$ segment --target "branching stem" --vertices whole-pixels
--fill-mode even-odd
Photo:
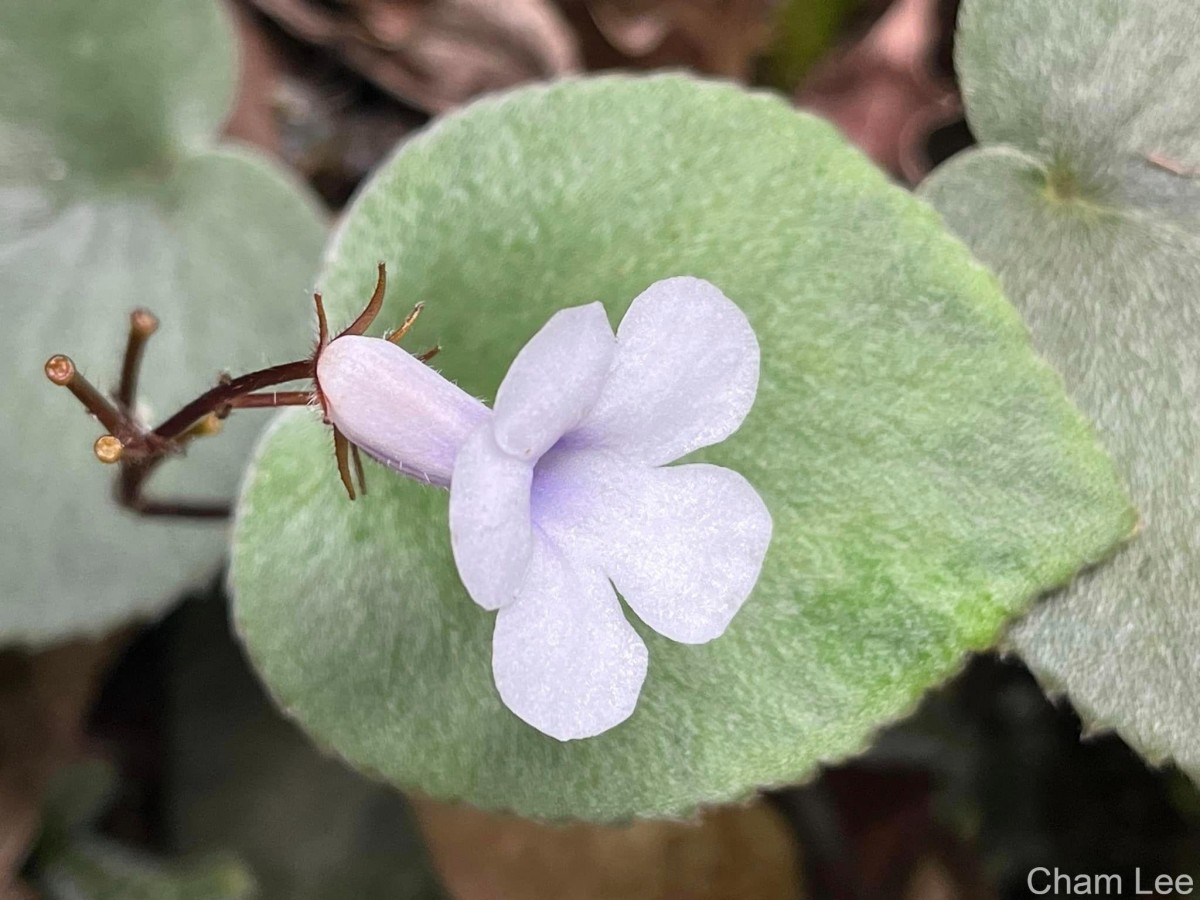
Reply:
[[[70,358],[59,354],[46,361],[45,372],[50,381],[69,389],[82,404],[109,432],[97,440],[92,450],[101,462],[118,466],[115,495],[119,504],[142,515],[218,519],[229,515],[229,504],[186,500],[163,501],[147,498],[144,484],[164,459],[183,453],[191,440],[219,432],[222,421],[235,409],[266,408],[307,405],[316,402],[325,405],[316,379],[317,359],[331,340],[321,294],[314,295],[318,326],[318,344],[310,357],[261,369],[233,378],[227,376],[151,430],[136,417],[138,380],[146,343],[158,328],[158,318],[143,308],[133,311],[118,386],[111,399],[84,378]],[[335,455],[340,476],[351,500],[366,490],[359,450],[334,427]],[[386,269],[380,262],[375,290],[359,316],[336,337],[365,334],[382,307],[386,286]],[[390,338],[397,342],[412,326],[422,310],[419,303]],[[296,381],[309,381],[309,390],[267,390]],[[425,362],[439,350],[436,346],[417,358]]]

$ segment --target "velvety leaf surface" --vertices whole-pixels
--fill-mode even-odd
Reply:
[[[956,42],[956,59],[973,134],[982,142],[1003,143],[1053,159],[1057,157],[1084,176],[1094,177],[1127,161],[1124,156],[1138,157],[1153,151],[1186,160],[1200,155],[1200,106],[1194,97],[1200,76],[1200,56],[1195,51],[1199,24],[1192,0],[1161,0],[1152,4],[1135,0],[1080,0],[1068,3],[1045,0],[968,0],[963,4]]]
[[[115,387],[131,309],[146,305],[162,320],[146,354],[142,383],[149,418],[161,418],[212,384],[222,369],[241,370],[303,355],[309,343],[309,300],[323,229],[315,206],[272,165],[242,149],[214,146],[214,132],[229,105],[234,75],[234,46],[220,6],[213,0],[66,0],[52,3],[0,0],[0,159],[0,316],[0,373],[6,385],[0,403],[7,444],[0,466],[0,640],[44,640],[75,632],[97,632],[165,605],[180,588],[212,572],[228,537],[221,525],[141,521],[118,510],[111,498],[112,471],[96,462],[90,446],[103,431],[67,392],[48,383],[41,369],[49,355],[65,351],[101,389]],[[195,446],[186,463],[168,463],[151,484],[156,494],[216,498],[232,496],[260,418],[236,415],[222,440]]]
[[[965,649],[992,644],[1005,619],[1127,535],[1134,521],[1110,464],[1051,371],[1034,357],[1023,326],[991,278],[922,204],[892,185],[828,126],[773,98],[675,76],[643,80],[603,78],[517,92],[478,104],[405,146],[360,196],[335,239],[322,280],[336,322],[350,317],[369,292],[378,258],[395,274],[380,325],[397,323],[415,300],[429,304],[409,342],[443,344],[438,364],[468,391],[490,399],[519,347],[560,307],[601,299],[615,324],[635,294],[662,277],[686,273],[711,280],[746,311],[762,345],[758,401],[737,435],[695,456],[745,474],[771,509],[776,531],[758,586],[723,637],[700,647],[672,643],[635,622],[649,648],[649,676],[631,719],[595,739],[560,743],[526,726],[500,703],[490,672],[492,614],[481,611],[461,588],[449,551],[446,495],[369,466],[369,496],[348,503],[334,473],[329,434],[308,411],[283,417],[265,439],[241,500],[232,571],[236,622],[255,662],[279,701],[320,740],[365,769],[433,794],[538,816],[600,818],[685,813],[698,804],[740,798],[759,785],[802,778],[817,763],[859,750],[877,726],[909,710],[924,688],[955,670]]]
[[[1196,601],[1200,578],[1200,421],[1196,400],[1200,369],[1200,183],[1185,174],[1187,165],[1200,163],[1200,18],[1193,3],[1096,0],[1069,4],[1028,0],[971,0],[962,12],[959,65],[975,132],[1012,143],[991,145],[951,160],[922,189],[981,258],[992,265],[1031,326],[1036,344],[1064,373],[1069,391],[1093,418],[1129,482],[1142,518],[1142,534],[1111,563],[1080,579],[1071,589],[1035,610],[1012,634],[1012,643],[1047,687],[1065,691],[1093,727],[1113,726],[1153,761],[1172,756],[1194,775],[1200,775],[1200,625]]]

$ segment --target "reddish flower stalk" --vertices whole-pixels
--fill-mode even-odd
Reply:
[[[228,517],[231,505],[179,500],[156,500],[146,496],[146,482],[158,465],[171,456],[181,455],[194,438],[219,433],[222,420],[235,409],[268,408],[317,404],[327,413],[316,374],[318,358],[331,341],[347,335],[361,335],[370,327],[382,307],[386,286],[385,264],[379,263],[376,288],[366,306],[353,323],[331,340],[320,293],[314,294],[319,337],[311,356],[225,379],[184,406],[153,429],[136,418],[137,389],[144,347],[160,323],[148,310],[137,309],[132,314],[118,388],[111,398],[88,381],[66,355],[55,355],[45,363],[45,373],[51,382],[67,388],[108,431],[94,442],[93,451],[100,462],[118,465],[115,495],[119,504],[142,515],[212,518]],[[366,489],[358,449],[334,427],[334,445],[339,474],[351,500]],[[422,308],[419,303],[389,339],[398,342],[411,328]],[[308,390],[267,390],[296,380],[311,382]],[[426,361],[439,351],[436,347],[416,358]],[[351,476],[351,463],[357,478],[358,492]]]

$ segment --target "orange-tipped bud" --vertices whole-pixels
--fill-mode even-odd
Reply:
[[[159,326],[159,321],[155,315],[148,310],[143,308],[138,308],[132,312],[130,318],[132,331],[143,339],[147,338],[155,332]]]
[[[60,354],[51,357],[45,364],[44,368],[47,379],[60,386],[67,386],[75,376],[77,370],[73,362],[69,357]]]
[[[124,450],[124,446],[120,440],[111,434],[105,434],[98,438],[93,447],[93,451],[97,459],[104,464],[115,464],[121,460]]]

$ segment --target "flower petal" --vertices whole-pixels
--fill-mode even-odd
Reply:
[[[325,398],[329,420],[352,442],[379,461],[403,473],[444,487],[449,485],[456,455],[469,434],[489,416],[487,407],[398,346],[382,339],[347,335],[334,340],[322,351],[317,364],[317,382]]]
[[[562,741],[595,736],[624,721],[634,710],[647,669],[647,648],[624,616],[611,584],[597,568],[572,564],[546,537],[538,535],[526,581],[513,604],[501,608],[497,616],[493,641],[493,675],[502,700],[517,716],[543,733]]]
[[[759,345],[745,314],[715,286],[699,278],[676,277],[654,283],[634,300],[617,331],[617,351],[603,392],[577,430],[580,443],[610,448],[654,466],[671,462],[696,449],[719,442],[737,430],[753,404],[759,377]]]
[[[615,347],[615,339],[601,303],[562,310],[551,317],[518,354],[498,390],[494,405],[494,427],[497,444],[506,452],[524,459],[535,460],[581,420],[599,394],[610,367]]]
[[[530,490],[533,471],[531,464],[504,453],[495,443],[490,424],[485,422],[468,437],[456,460],[451,485],[449,512],[451,544],[461,580],[474,601],[485,609],[497,609],[511,601],[524,580],[532,552],[533,542],[530,512]]]
[[[721,635],[749,595],[758,578],[771,537],[772,517],[756,491],[738,472],[704,463],[654,469],[630,463],[613,454],[589,450],[557,450],[542,460],[535,473],[533,496],[534,521],[570,556],[599,564],[635,613],[650,627],[667,637],[683,643],[703,643]]]

